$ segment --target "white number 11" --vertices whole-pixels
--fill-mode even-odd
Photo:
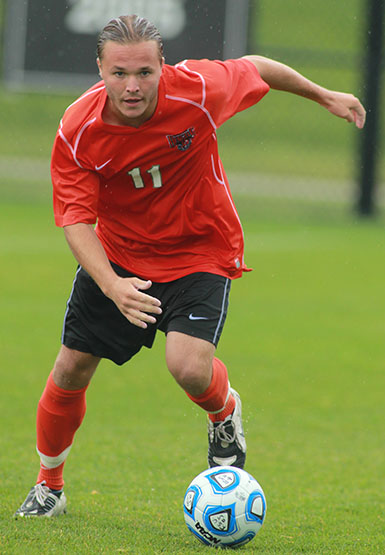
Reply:
[[[160,170],[160,165],[155,165],[145,172],[150,174],[152,178],[154,188],[158,188],[162,187],[162,180]],[[132,177],[135,188],[143,188],[144,184],[139,167],[136,167],[127,173]]]

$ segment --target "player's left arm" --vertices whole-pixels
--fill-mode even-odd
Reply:
[[[345,119],[349,122],[354,122],[357,127],[361,129],[365,123],[366,112],[362,104],[354,95],[335,91],[327,89],[311,81],[290,67],[279,62],[257,55],[249,55],[244,57],[253,63],[257,69],[262,79],[273,89],[289,92],[309,99],[318,103],[334,115]]]

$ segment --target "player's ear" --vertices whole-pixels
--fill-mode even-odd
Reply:
[[[101,64],[100,59],[98,56],[96,60],[99,72],[99,75],[102,79],[101,68]]]

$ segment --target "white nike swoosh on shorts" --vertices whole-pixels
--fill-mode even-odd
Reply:
[[[199,316],[194,316],[191,312],[189,315],[189,319],[192,320],[208,320],[208,318],[207,317]]]

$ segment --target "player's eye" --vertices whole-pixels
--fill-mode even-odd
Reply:
[[[125,74],[121,71],[116,71],[115,70],[114,75],[118,77],[121,77]]]

